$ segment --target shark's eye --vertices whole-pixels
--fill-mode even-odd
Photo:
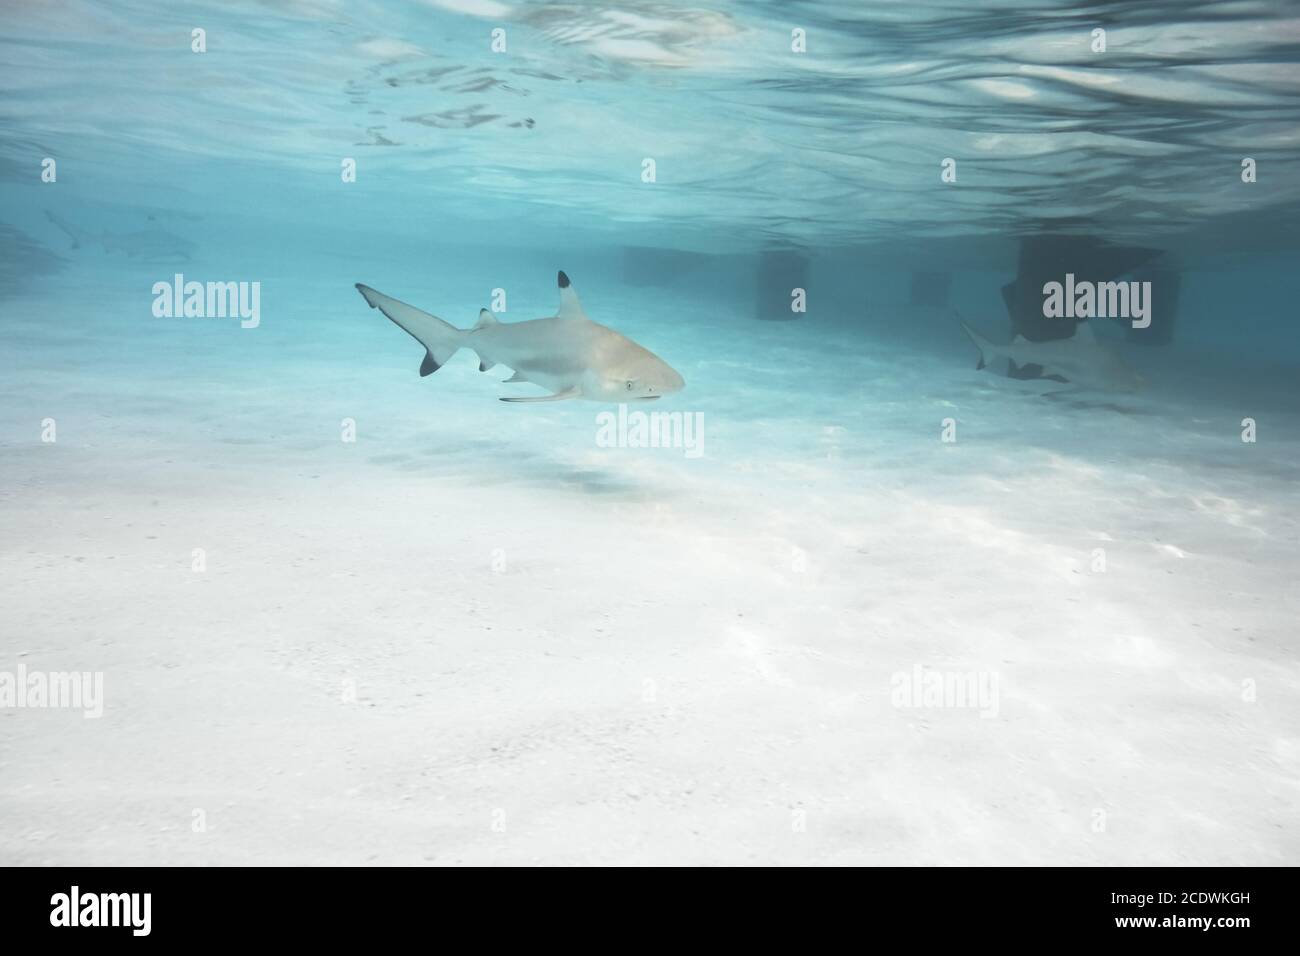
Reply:
[[[634,385],[635,384],[631,381],[626,382],[626,389],[630,391],[631,390],[633,389]]]

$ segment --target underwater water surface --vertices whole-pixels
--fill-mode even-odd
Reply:
[[[1295,581],[1299,540],[1300,12],[1285,2],[510,2],[503,0],[177,4],[77,1],[5,7],[0,25],[0,863],[1295,864],[1300,754]],[[486,347],[487,333],[405,331],[357,293],[359,283],[463,330],[566,314],[565,298],[678,373],[683,382],[626,403],[596,385],[643,389],[647,366],[561,338]],[[78,701],[55,693],[55,675],[85,676]]]

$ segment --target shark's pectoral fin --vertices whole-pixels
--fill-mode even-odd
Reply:
[[[1072,387],[1070,388],[1060,389],[1041,393],[1040,397],[1054,400],[1059,397],[1063,396],[1068,397],[1083,394],[1084,390],[1078,387]]]
[[[521,403],[528,403],[549,402],[576,399],[580,394],[580,389],[574,386],[552,395],[536,397],[504,397],[499,400],[504,402]]]
[[[420,366],[419,373],[421,377],[427,376],[437,370],[440,366],[436,361],[430,351],[426,350],[426,354]]]

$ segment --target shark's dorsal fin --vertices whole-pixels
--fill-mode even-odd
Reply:
[[[557,279],[560,295],[560,304],[557,316],[562,319],[580,319],[586,317],[575,290],[573,289],[569,279],[565,272],[559,270]]]
[[[1015,345],[1025,344],[1028,342],[1023,335],[1016,334],[1013,338],[1010,344]]]
[[[1090,321],[1085,320],[1077,323],[1075,334],[1076,337],[1083,341],[1096,342],[1096,334],[1093,325]]]

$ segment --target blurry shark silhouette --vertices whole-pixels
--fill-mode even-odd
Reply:
[[[1071,338],[1074,323],[1045,316],[1043,310],[1044,283],[1062,281],[1068,272],[1080,279],[1095,283],[1110,281],[1145,266],[1162,255],[1162,249],[1117,245],[1089,235],[1059,234],[1040,234],[1022,237],[1018,257],[1016,278],[1002,287],[1001,293],[1014,334],[1034,344]],[[1046,373],[1038,363],[1014,360],[1007,373],[1014,378],[1056,377]]]
[[[440,319],[361,284],[355,286],[372,308],[376,308],[425,347],[426,354],[419,373],[424,376],[436,371],[463,347],[477,352],[482,372],[499,363],[515,370],[508,382],[532,382],[551,390],[552,394],[536,397],[502,397],[505,402],[545,402],[575,399],[614,402],[655,399],[685,387],[682,376],[651,352],[617,332],[588,319],[565,272],[558,272],[560,303],[557,316],[504,324],[484,308],[472,329],[460,330]]]
[[[1039,342],[1032,342],[1017,334],[1008,345],[995,345],[962,320],[961,326],[980,352],[979,369],[998,359],[1008,359],[1015,366],[1037,365],[1044,371],[1043,377],[1060,377],[1074,386],[1113,392],[1134,392],[1146,384],[1141,376],[1124,361],[1117,351],[1096,339],[1093,321],[1067,324],[1075,329],[1072,337]]]
[[[189,262],[196,247],[194,243],[180,236],[161,229],[148,229],[127,233],[114,233],[106,230],[97,236],[71,223],[46,209],[47,218],[71,239],[71,249],[80,249],[84,243],[99,243],[107,253],[117,253],[145,262]]]

